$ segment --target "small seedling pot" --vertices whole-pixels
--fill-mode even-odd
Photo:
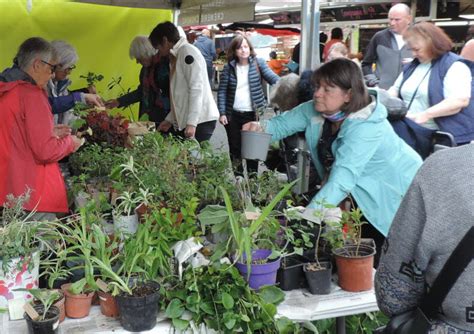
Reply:
[[[281,265],[277,273],[277,279],[276,281],[280,288],[285,291],[288,291],[300,288],[306,288],[307,286],[306,280],[303,272],[304,258],[299,255],[292,255],[281,260]]]
[[[319,262],[320,267],[315,270],[310,270],[311,266],[309,265],[316,265],[316,263],[305,264],[303,268],[308,285],[309,291],[313,294],[322,295],[331,293],[331,286],[332,266],[331,262]]]
[[[107,317],[112,317],[117,318],[119,315],[119,311],[115,297],[108,293],[106,293],[102,291],[98,291],[98,297],[99,297],[101,313]]]
[[[64,293],[66,297],[65,306],[66,316],[70,318],[83,318],[89,315],[90,310],[93,296],[94,296],[95,292],[84,294],[76,294],[78,295],[73,294],[69,291],[70,283],[68,283],[61,286],[61,289]]]
[[[139,222],[137,213],[129,216],[117,215],[113,217],[114,221],[114,228],[117,234],[121,235],[122,237],[135,234],[138,228],[138,224]]]
[[[51,306],[47,313],[45,320],[32,320],[26,312],[24,315],[24,317],[27,323],[28,333],[31,334],[53,334],[58,333],[60,311],[56,306]],[[34,308],[41,315],[44,309],[43,305],[35,305]]]

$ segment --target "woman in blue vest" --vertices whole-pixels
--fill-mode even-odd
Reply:
[[[262,79],[272,85],[280,79],[267,65],[263,59],[257,58],[253,47],[249,40],[243,35],[237,35],[230,44],[227,53],[228,64],[225,65],[221,75],[218,93],[218,106],[220,115],[219,122],[225,126],[228,138],[230,155],[233,160],[240,159],[241,141],[241,137],[240,132],[243,124],[256,120],[258,110],[263,109],[266,105],[266,99],[263,92],[262,83]],[[251,171],[256,171],[257,167],[257,162],[249,162],[248,166]]]
[[[351,195],[367,219],[382,235],[386,236],[393,218],[403,197],[422,161],[418,154],[405,143],[394,131],[387,119],[387,110],[380,102],[376,91],[368,92],[359,66],[351,60],[339,58],[325,64],[315,71],[312,78],[315,86],[313,99],[267,121],[247,123],[243,127],[246,131],[263,131],[272,134],[272,140],[276,141],[301,131],[305,132],[306,141],[314,164],[322,182],[322,186],[308,206],[313,208],[324,202],[337,205],[347,197]]]
[[[405,68],[389,91],[394,96],[398,96],[404,100],[409,108],[407,116],[419,124],[431,129],[440,130],[451,133],[458,144],[467,143],[474,139],[474,102],[472,94],[472,76],[474,72],[474,65],[468,61],[451,52],[453,45],[451,40],[442,29],[429,22],[421,22],[412,26],[405,32],[404,37],[412,50],[415,59],[409,64]]]

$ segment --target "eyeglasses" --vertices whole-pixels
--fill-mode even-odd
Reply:
[[[58,66],[59,65],[54,65],[47,62],[43,60],[41,60],[41,62],[50,66],[51,74],[53,74],[56,70]]]
[[[71,66],[65,68],[61,65],[60,67],[62,71],[66,72],[70,72],[76,68],[76,66],[75,65],[71,65]]]

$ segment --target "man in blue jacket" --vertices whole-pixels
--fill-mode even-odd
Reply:
[[[210,31],[207,29],[203,29],[200,36],[199,35],[193,45],[198,48],[202,54],[206,62],[207,66],[207,70],[210,84],[212,84],[213,65],[212,64],[213,60],[215,60],[216,56],[216,51],[215,47],[214,42],[210,37]]]

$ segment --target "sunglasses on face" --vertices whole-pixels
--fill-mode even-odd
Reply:
[[[40,61],[45,64],[50,66],[51,74],[53,74],[56,70],[58,66],[59,65],[55,65],[51,64],[50,63],[43,60]]]

